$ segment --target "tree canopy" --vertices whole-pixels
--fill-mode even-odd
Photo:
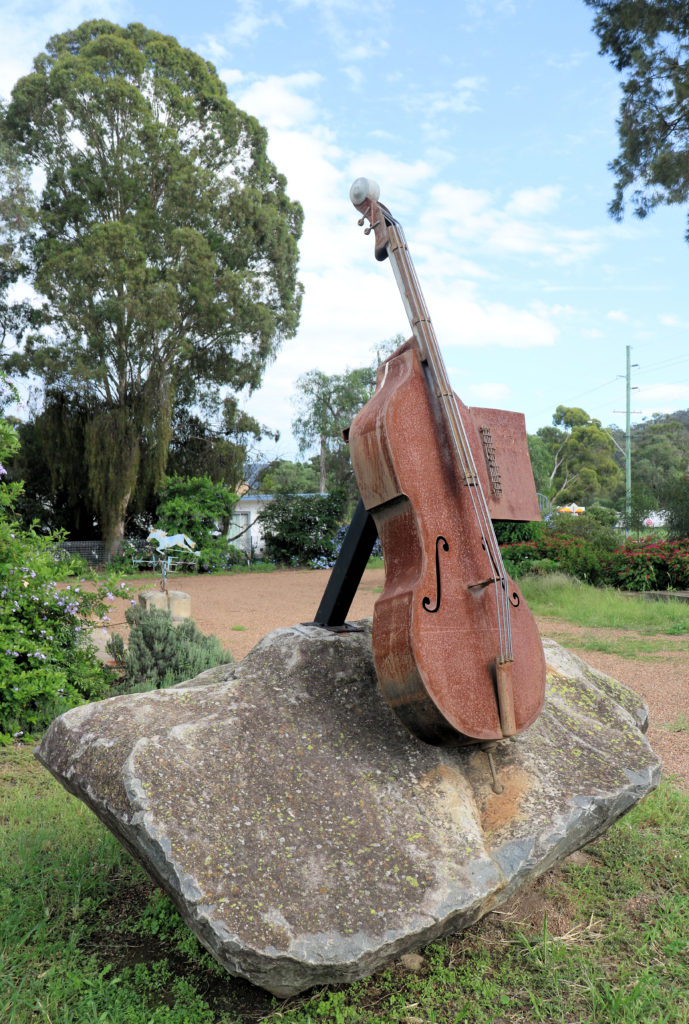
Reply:
[[[25,268],[21,246],[21,240],[34,219],[33,199],[28,174],[10,143],[4,130],[5,105],[0,100],[0,346],[8,335],[19,336],[27,322],[30,311],[29,303],[9,303],[8,290],[13,283],[18,280]]]
[[[615,446],[612,439],[597,420],[592,420],[584,410],[577,407],[567,407],[559,405],[553,417],[553,425],[539,429],[537,433],[549,455],[551,468],[546,492],[551,499],[559,504],[575,501],[583,505],[590,505],[596,502],[614,502],[623,483],[624,474],[614,458]],[[542,447],[538,446],[539,452],[543,455]]]
[[[612,65],[623,75],[620,113],[617,121],[620,151],[610,166],[616,177],[614,198],[610,205],[610,213],[617,219],[623,216],[625,193],[630,189],[632,207],[637,216],[644,217],[658,205],[685,203],[689,195],[689,14],[689,7],[684,0],[584,0],[595,12],[594,29],[600,40],[600,52],[610,57]]]
[[[320,462],[320,492],[324,492],[326,488],[326,472],[329,467],[337,486],[344,487],[353,479],[347,446],[342,437],[342,431],[349,427],[353,418],[370,397],[375,386],[376,369],[374,365],[345,371],[340,374],[328,375],[319,370],[311,370],[299,377],[297,383],[297,400],[298,414],[291,426],[302,453],[317,444],[319,448]],[[350,485],[350,497],[356,496]]]
[[[125,510],[142,476],[159,482],[164,474],[174,403],[211,405],[220,388],[254,390],[282,341],[297,330],[301,293],[295,272],[303,211],[285,195],[285,181],[266,156],[266,130],[231,102],[213,66],[172,39],[134,23],[124,28],[99,19],[52,38],[34,62],[34,70],[15,85],[3,130],[25,165],[44,172],[37,226],[29,238],[29,277],[43,299],[47,328],[26,337],[23,348],[8,361],[21,372],[36,371],[48,386],[84,396],[93,411],[84,436],[89,483],[106,539],[115,543],[122,534]]]

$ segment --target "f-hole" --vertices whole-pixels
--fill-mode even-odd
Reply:
[[[432,600],[428,597],[424,597],[422,601],[422,605],[425,610],[430,613],[435,613],[439,610],[441,602],[441,578],[440,567],[439,550],[441,546],[445,552],[449,552],[449,545],[446,539],[441,535],[436,538],[435,547],[436,587],[436,602],[435,607],[430,607]]]

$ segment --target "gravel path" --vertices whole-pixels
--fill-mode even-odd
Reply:
[[[313,620],[329,576],[329,570],[279,570],[265,574],[209,575],[170,578],[168,588],[190,594],[192,617],[202,632],[215,634],[236,659],[242,658],[270,630]],[[579,655],[589,664],[615,678],[640,694],[648,703],[651,719],[648,739],[663,761],[666,774],[675,776],[678,785],[689,790],[689,645],[686,638],[668,637],[663,652],[632,659],[576,647],[577,638],[589,638],[593,631],[550,619],[538,619],[541,633],[562,643]],[[366,570],[348,617],[352,620],[372,615],[374,602],[384,583],[384,569]],[[124,632],[126,601],[117,601],[112,609],[110,631]],[[157,586],[157,578],[142,579],[141,587]],[[607,639],[614,639],[614,630],[602,630]]]

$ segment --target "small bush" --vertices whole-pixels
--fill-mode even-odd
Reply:
[[[533,540],[541,536],[545,528],[543,523],[539,522],[516,522],[504,521],[495,521],[493,524],[495,535],[500,545],[511,544]]]
[[[208,476],[187,478],[177,477],[168,477],[160,494],[156,517],[156,526],[170,534],[185,533],[201,548],[211,543],[213,534],[221,523],[226,529],[238,495],[223,483],[212,481]]]
[[[266,557],[278,563],[292,566],[316,564],[322,559],[332,564],[337,547],[336,537],[341,524],[346,498],[341,491],[326,495],[278,495],[257,517],[262,522],[266,546]]]
[[[201,548],[198,559],[198,572],[205,573],[222,572],[239,565],[245,565],[247,561],[247,556],[241,549],[229,544],[225,538],[219,537],[207,543]]]
[[[115,657],[125,671],[117,687],[118,692],[132,692],[167,687],[192,678],[207,669],[234,660],[230,652],[224,650],[217,636],[202,634],[191,620],[185,620],[175,626],[168,611],[152,609],[148,610],[136,604],[126,611],[126,620],[130,628],[129,643],[126,651],[121,637],[113,636],[107,646],[108,651]]]

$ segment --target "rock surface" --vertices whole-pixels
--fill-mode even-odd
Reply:
[[[427,746],[407,733],[379,695],[372,663],[369,622],[358,632],[337,635],[308,625],[270,632],[241,663],[208,670],[194,680],[167,690],[124,696],[73,709],[52,723],[36,755],[69,791],[83,799],[169,894],[200,941],[229,971],[284,997],[318,984],[354,980],[447,932],[463,928],[507,899],[517,888],[604,831],[659,782],[660,766],[643,735],[648,715],[641,699],[552,642],[543,641],[549,668],[546,707],[536,723],[517,738],[501,743],[493,754],[503,792],[493,792],[486,754],[475,748],[446,749]]]

